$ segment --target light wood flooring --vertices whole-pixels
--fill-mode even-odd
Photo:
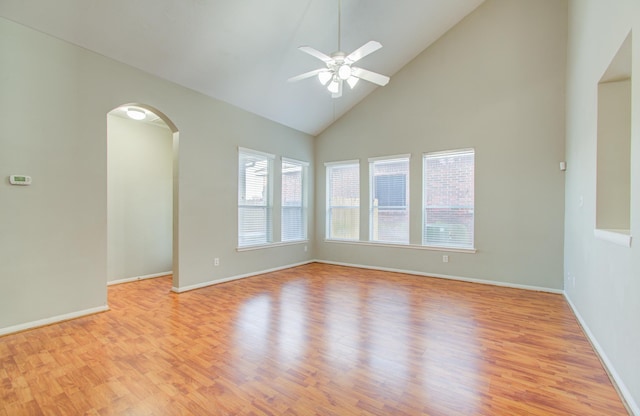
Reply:
[[[170,292],[171,278],[161,278],[108,287],[111,311],[0,338],[0,415],[490,415],[627,415],[625,408],[565,300],[559,295],[329,265],[313,264],[218,285],[178,295]]]

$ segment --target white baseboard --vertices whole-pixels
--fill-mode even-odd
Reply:
[[[209,281],[193,285],[178,288],[172,287],[171,291],[177,293],[181,293],[223,283],[250,277],[263,274],[277,271],[299,266],[304,265],[311,263],[316,262],[315,260],[311,260],[302,262],[278,267],[260,271],[239,275],[229,277],[217,280]]]
[[[56,316],[44,319],[8,327],[0,328],[0,336],[6,335],[53,324],[102,312],[110,310],[107,305],[98,307]]]
[[[115,280],[109,281],[107,283],[108,286],[137,281],[141,280],[148,279],[165,276],[172,274],[173,274],[173,271],[166,271],[168,272],[164,272],[134,277]]]
[[[575,306],[565,291],[564,296],[567,302],[573,310],[573,312],[587,337],[596,351],[603,364],[613,381],[619,393],[622,397],[630,412],[635,416],[640,416],[640,406],[635,401],[633,397],[604,351]]]
[[[384,271],[401,273],[429,277],[453,280],[474,283],[520,289],[558,294],[564,294],[563,290],[535,286],[516,284],[512,283],[464,277],[431,273],[400,269],[373,266],[330,261],[322,260],[315,260],[315,262],[334,265]]]

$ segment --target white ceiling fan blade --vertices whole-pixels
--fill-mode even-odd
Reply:
[[[288,82],[294,82],[298,81],[318,75],[318,74],[323,72],[327,72],[330,70],[327,68],[323,68],[314,70],[295,76],[288,79]]]
[[[319,59],[328,64],[333,64],[334,60],[329,56],[309,46],[300,46],[298,49],[306,53]]]
[[[345,63],[351,64],[356,62],[366,56],[376,51],[383,47],[380,43],[376,41],[369,41],[364,45],[354,51],[345,58]]]
[[[381,86],[385,86],[389,81],[391,79],[387,76],[376,73],[362,68],[352,67],[352,75],[365,80]]]

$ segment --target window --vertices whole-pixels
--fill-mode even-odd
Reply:
[[[241,148],[239,152],[238,207],[238,247],[270,243],[272,239],[272,173],[274,156],[268,154]]]
[[[282,200],[281,223],[281,238],[283,242],[289,241],[304,240],[307,238],[306,186],[306,179],[307,163],[282,158]]]
[[[453,248],[474,248],[474,149],[468,149],[451,151],[423,154],[423,161],[424,180],[423,185],[423,245]]]
[[[370,241],[409,244],[409,156],[398,156],[390,158],[383,158],[370,159],[370,185],[371,189],[370,214]]]
[[[354,240],[359,240],[360,187],[359,178],[359,161],[352,161],[348,162],[326,163],[327,187],[326,239]]]

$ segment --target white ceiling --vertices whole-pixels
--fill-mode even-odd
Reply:
[[[361,81],[353,91],[346,88],[341,98],[332,99],[329,92],[314,78],[288,84],[287,78],[321,67],[322,62],[298,50],[298,46],[309,45],[329,55],[338,49],[338,0],[22,0],[1,0],[0,15],[4,17],[117,60],[306,133],[317,135],[376,88],[382,88]],[[381,41],[383,48],[359,61],[358,66],[393,77],[396,72],[483,2],[485,0],[342,0],[342,48],[347,54],[370,40]]]

